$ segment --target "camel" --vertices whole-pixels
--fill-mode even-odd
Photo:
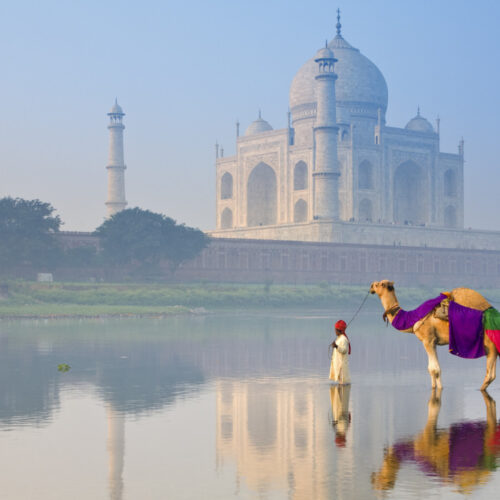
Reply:
[[[449,324],[447,320],[441,319],[435,315],[433,310],[410,329],[403,331],[414,334],[423,344],[428,356],[428,369],[431,379],[432,388],[442,388],[441,371],[435,347],[449,344]],[[384,315],[391,323],[400,309],[394,287],[394,282],[386,280],[371,283],[370,293],[378,295],[384,308]],[[463,288],[458,288],[447,294],[451,300],[455,300],[458,304],[483,311],[491,307],[484,297],[474,290]],[[488,336],[484,334],[484,346],[487,358],[486,374],[481,389],[483,391],[496,379],[496,362],[498,353],[495,345]]]
[[[483,484],[491,477],[491,463],[495,463],[500,455],[500,448],[497,441],[500,430],[500,422],[497,422],[495,401],[483,390],[483,396],[486,408],[486,421],[470,422],[458,422],[445,429],[438,428],[437,422],[441,404],[441,389],[433,389],[428,404],[428,417],[424,429],[416,436],[401,440],[385,450],[383,462],[378,472],[373,473],[371,479],[374,489],[380,491],[387,491],[393,489],[395,485],[399,469],[404,462],[414,463],[420,466],[425,474],[438,478],[446,484],[454,484],[460,493],[470,494],[476,486]],[[453,448],[453,442],[456,438],[473,440],[477,446],[475,457],[473,449],[468,454],[468,459],[458,467],[453,467],[453,460],[460,459],[457,455],[457,450]]]

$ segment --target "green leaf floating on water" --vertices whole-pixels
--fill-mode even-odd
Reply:
[[[67,364],[65,363],[63,363],[58,365],[58,371],[64,373],[69,371],[71,367]]]

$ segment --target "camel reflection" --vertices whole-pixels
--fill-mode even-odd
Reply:
[[[338,447],[345,447],[346,443],[346,434],[351,422],[351,415],[349,411],[350,385],[332,385],[330,388],[330,396],[333,420],[332,423],[335,433],[335,442]]]
[[[375,490],[384,491],[394,488],[399,469],[404,462],[416,463],[426,475],[435,477],[446,483],[455,485],[460,493],[469,493],[478,485],[483,484],[488,480],[492,470],[497,469],[496,460],[500,455],[500,426],[496,418],[496,403],[486,392],[482,392],[486,407],[486,421],[470,421],[455,423],[447,429],[437,429],[437,421],[441,404],[441,390],[432,392],[428,405],[428,417],[426,425],[422,432],[412,439],[398,441],[386,451],[381,469],[372,475],[372,484]]]

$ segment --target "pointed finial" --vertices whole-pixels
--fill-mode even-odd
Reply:
[[[219,157],[219,145],[217,141],[217,139],[215,145],[216,159],[220,158]]]
[[[116,96],[115,99],[115,105],[118,105],[117,98]]]
[[[240,123],[238,119],[237,118],[236,125],[236,137],[239,137],[240,133]]]
[[[337,12],[337,25],[336,23],[337,36],[341,37],[341,26],[342,26],[340,22],[340,10],[338,7]]]
[[[261,110],[259,107],[258,112],[258,119],[261,119]]]
[[[329,40],[325,39],[325,48],[328,48],[328,41]]]
[[[417,109],[417,117],[421,116],[420,115],[420,107],[418,104]]]

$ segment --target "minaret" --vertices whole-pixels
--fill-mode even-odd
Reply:
[[[110,121],[108,127],[110,132],[109,153],[109,158],[107,167],[108,173],[108,196],[105,204],[107,208],[107,218],[112,216],[125,208],[127,204],[125,197],[125,181],[124,174],[126,167],[124,163],[123,132],[125,127],[122,122],[122,119],[125,114],[115,98],[115,103],[108,114]]]
[[[316,82],[317,107],[314,131],[315,154],[313,178],[314,182],[314,219],[338,219],[339,215],[338,188],[338,179],[340,175],[338,164],[337,149],[337,140],[338,128],[336,120],[336,108],[335,83],[337,76],[334,72],[334,64],[336,60],[332,51],[326,47],[317,52],[315,60],[318,64],[318,73],[315,78]]]

